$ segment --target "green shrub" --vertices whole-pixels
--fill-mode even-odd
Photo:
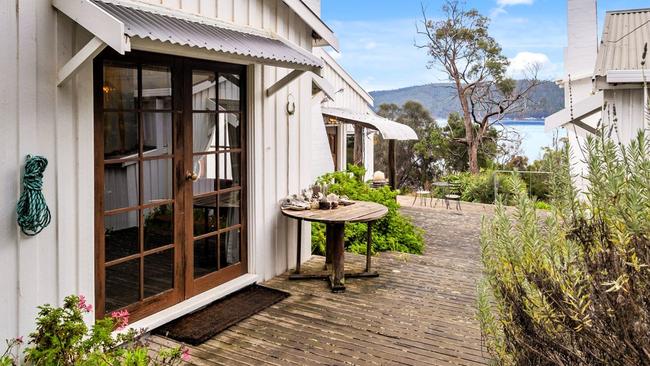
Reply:
[[[485,278],[479,290],[479,318],[486,345],[495,362],[502,365],[650,365],[650,141],[642,131],[629,147],[620,146],[605,138],[602,131],[598,137],[589,137],[586,142],[587,182],[589,188],[579,193],[574,189],[569,169],[568,148],[564,149],[550,182],[552,203],[550,214],[541,217],[535,209],[535,202],[523,194],[518,195],[515,215],[508,215],[500,204],[494,219],[483,223],[481,241]]]
[[[372,233],[372,252],[393,251],[421,254],[423,249],[423,239],[421,230],[413,225],[410,220],[399,213],[399,206],[395,199],[398,193],[386,186],[381,188],[375,189],[362,181],[365,172],[363,168],[350,165],[348,171],[330,173],[318,178],[317,184],[329,184],[329,193],[335,193],[339,195],[345,195],[354,200],[376,202],[388,207],[388,212],[386,216],[374,223]],[[356,253],[366,253],[367,225],[360,223],[355,224],[347,224],[345,228],[345,238],[347,250]],[[314,254],[324,255],[325,251],[325,225],[314,223],[312,227],[312,250]]]
[[[497,192],[501,199],[507,204],[513,204],[514,200],[515,188],[513,183],[515,178],[518,184],[524,184],[518,176],[510,173],[496,173],[492,170],[485,170],[477,174],[472,174],[468,172],[457,173],[449,175],[444,178],[445,181],[459,183],[461,190],[461,200],[469,202],[473,202],[491,204],[495,202],[494,180],[497,179]],[[436,188],[435,193],[440,198],[444,192],[441,188]]]
[[[176,365],[183,361],[190,361],[189,350],[183,347],[167,348],[153,353],[141,339],[144,330],[137,331],[132,329],[120,333],[128,324],[128,312],[125,310],[114,312],[109,316],[100,319],[89,329],[84,320],[84,315],[92,311],[92,306],[88,304],[83,296],[72,295],[65,298],[63,307],[47,305],[40,306],[36,324],[36,331],[30,334],[28,346],[24,351],[24,362],[31,365],[94,366],[119,366]],[[7,349],[0,357],[0,366],[14,366],[22,363],[19,348],[24,341],[21,337],[7,341]]]

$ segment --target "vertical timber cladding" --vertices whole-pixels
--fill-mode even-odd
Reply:
[[[134,320],[140,319],[239,276],[247,272],[246,213],[246,96],[245,66],[195,60],[137,51],[123,57],[108,49],[94,61],[95,127],[95,230],[96,312],[98,319],[113,311],[127,309]]]

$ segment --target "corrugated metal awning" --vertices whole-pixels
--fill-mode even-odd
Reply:
[[[90,3],[123,24],[123,36],[166,42],[171,44],[205,49],[250,60],[255,63],[268,64],[295,69],[314,70],[323,67],[323,61],[312,54],[270,34],[202,17],[195,16],[148,5],[128,5],[107,0],[80,0],[87,9]],[[68,15],[99,37],[102,29],[93,30],[92,21],[85,19],[78,14]],[[60,11],[74,13],[78,5],[74,7],[65,0],[57,0],[54,4]],[[109,46],[114,47],[103,39]]]
[[[606,76],[609,71],[618,70],[640,70],[644,67],[641,65],[644,46],[646,43],[650,43],[650,9],[637,9],[633,10],[611,11],[606,13],[605,21],[601,43],[598,51],[595,72],[595,76]]]
[[[373,112],[365,113],[357,112],[349,109],[341,108],[322,107],[322,114],[328,116],[343,120],[343,122],[360,125],[378,131],[384,139],[391,140],[418,140],[417,134],[411,127],[379,116]]]

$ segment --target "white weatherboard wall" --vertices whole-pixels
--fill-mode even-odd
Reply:
[[[614,109],[616,114],[616,131],[612,133],[612,137],[621,143],[626,144],[636,137],[640,129],[648,128],[648,122],[644,115],[644,93],[643,89],[635,88],[637,89],[608,89],[604,91],[604,97],[607,104],[604,113],[609,124],[614,122],[609,119],[613,119]]]
[[[372,108],[374,101],[372,97],[327,53],[321,49],[315,49],[314,53],[322,58],[325,62],[325,66],[323,69],[323,78],[329,82],[337,92],[334,101],[328,99],[326,102],[322,103],[323,107],[343,108],[362,113],[373,113]],[[364,166],[366,169],[366,175],[365,179],[371,179],[374,172],[374,140],[373,136],[367,128],[364,128],[365,137],[364,142]],[[354,127],[350,125],[344,125],[339,128],[339,166],[345,167],[347,149],[346,148],[346,134],[354,134]]]
[[[33,329],[37,306],[45,303],[60,304],[65,295],[84,294],[90,299],[94,299],[94,246],[93,211],[94,183],[92,62],[85,62],[69,83],[58,89],[55,84],[57,69],[93,37],[66,17],[60,14],[45,0],[2,0],[0,4],[0,24],[2,84],[0,91],[0,108],[2,112],[0,157],[0,266],[0,339],[26,335]],[[310,140],[312,133],[309,122],[311,110],[311,76],[305,74],[271,97],[266,97],[264,90],[291,71],[274,67],[257,65],[249,67],[249,142],[249,271],[268,279],[284,271],[295,263],[296,224],[279,215],[278,200],[290,193],[296,192],[310,183]],[[180,10],[272,31],[300,47],[311,51],[311,29],[280,0],[157,0],[149,2]],[[27,237],[19,233],[13,208],[19,196],[21,171],[26,154],[38,154],[49,158],[43,192],[53,214],[52,224],[36,237]],[[303,232],[304,259],[310,255],[309,226],[305,225]],[[296,102],[296,113],[290,116],[286,112],[286,103],[290,99]]]

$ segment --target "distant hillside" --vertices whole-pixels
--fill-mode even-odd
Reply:
[[[439,119],[446,119],[450,112],[460,111],[460,105],[455,90],[451,84],[447,83],[435,83],[425,85],[408,87],[394,90],[376,91],[370,92],[374,99],[375,108],[384,103],[393,103],[401,105],[410,100],[417,101],[424,105],[431,113],[435,117]],[[562,109],[564,105],[564,90],[560,88],[553,82],[547,81],[538,86],[531,94],[532,102],[523,114],[508,116],[512,118],[544,118]]]

